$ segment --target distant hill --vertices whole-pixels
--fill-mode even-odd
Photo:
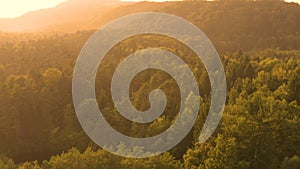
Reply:
[[[125,4],[125,2],[120,2],[116,0],[69,0],[53,8],[46,9],[30,12],[20,17],[11,19],[0,19],[0,31],[17,32],[34,32],[38,31],[57,32],[64,31],[62,32],[75,31],[84,28],[85,24],[89,23],[94,17],[102,14],[115,7]]]
[[[7,19],[0,21],[0,31],[4,30],[28,32],[40,31],[44,33],[55,32],[60,32],[65,33],[80,30],[94,30],[113,20],[125,15],[141,12],[163,12],[173,14],[186,19],[196,25],[209,37],[220,52],[235,51],[239,49],[248,50],[252,50],[270,48],[293,49],[300,49],[300,5],[295,3],[288,3],[280,1],[227,1],[169,2],[140,2],[136,3],[122,2],[107,0],[108,1],[82,0],[71,0],[51,9],[43,10],[29,13],[21,17],[14,19]]]
[[[105,14],[99,17],[92,23],[88,26],[95,28],[99,28],[105,23],[125,15],[141,12],[146,12],[150,11],[170,13],[186,19],[188,20],[200,28],[214,43],[218,48],[234,51],[239,49],[249,50],[267,48],[274,48],[279,47],[283,49],[300,49],[300,5],[296,3],[291,3],[272,1],[258,1],[254,2],[244,1],[225,1],[221,2],[205,1],[200,2],[165,2],[161,3],[147,2],[142,2],[128,5],[112,9]]]

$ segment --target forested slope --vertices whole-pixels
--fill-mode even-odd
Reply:
[[[270,47],[274,48],[279,47],[283,49],[295,49],[300,47],[300,20],[298,19],[300,16],[300,5],[295,3],[287,3],[279,1],[223,1],[211,2],[203,1],[197,2],[166,2],[160,3],[142,2],[115,8],[101,16],[91,24],[91,27],[96,28],[103,26],[103,24],[125,15],[141,12],[163,12],[173,14],[188,20],[197,26],[213,41],[215,46],[222,52],[230,50],[233,51],[240,49],[246,50],[253,49],[262,49]]]
[[[148,47],[162,47],[180,56],[187,62],[197,79],[201,95],[201,109],[195,126],[184,140],[168,152],[156,157],[143,159],[127,159],[113,155],[99,148],[86,136],[79,124],[72,103],[72,73],[76,59],[83,45],[95,30],[53,35],[19,34],[2,33],[0,47],[0,155],[0,168],[112,168],[165,168],[246,169],[298,169],[300,164],[300,42],[299,5],[280,2],[187,2],[152,3],[141,2],[131,6],[123,6],[113,11],[106,21],[128,13],[137,12],[145,5],[149,10],[163,11],[183,17],[194,23],[204,31],[217,47],[226,73],[228,90],[227,95],[227,102],[222,120],[213,136],[204,144],[196,143],[210,104],[210,85],[206,71],[201,63],[190,50],[175,40],[162,36],[141,35],[124,40],[109,52],[96,79],[97,86],[96,91],[99,108],[107,110],[105,117],[115,129],[129,136],[146,137],[155,135],[163,131],[173,123],[178,105],[177,95],[178,91],[173,79],[159,71],[143,72],[134,79],[130,90],[132,94],[132,104],[142,111],[150,107],[147,98],[150,91],[156,87],[164,90],[170,100],[170,108],[158,119],[150,124],[142,125],[126,121],[109,103],[108,94],[104,89],[108,86],[111,73],[123,58],[134,51]],[[119,151],[126,149],[121,143]],[[97,20],[91,24],[100,24]]]

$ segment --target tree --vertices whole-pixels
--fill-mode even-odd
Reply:
[[[300,167],[300,158],[298,156],[294,155],[294,156],[290,158],[286,157],[284,159],[281,164],[280,169],[299,169]]]
[[[237,145],[235,138],[225,138],[223,135],[219,134],[216,139],[215,142],[215,146],[209,150],[208,154],[208,158],[205,159],[205,162],[203,168],[208,169],[246,169],[250,167],[250,163],[249,162],[239,161],[237,157],[238,156]]]

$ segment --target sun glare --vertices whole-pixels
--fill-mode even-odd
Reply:
[[[0,0],[0,18],[12,18],[17,17],[31,11],[42,9],[50,8],[55,6],[62,2],[66,1],[67,0]]]

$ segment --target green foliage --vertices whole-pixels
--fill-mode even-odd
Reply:
[[[43,169],[39,164],[37,161],[32,161],[34,162],[26,162],[22,164],[17,168],[19,169]]]
[[[36,162],[29,162],[19,165],[24,168],[64,168],[69,165],[75,168],[117,168],[121,167],[138,168],[179,168],[183,167],[188,168],[235,168],[272,169],[288,165],[287,159],[283,162],[284,158],[294,155],[300,156],[299,135],[300,128],[299,111],[299,80],[300,51],[293,51],[267,50],[254,53],[244,53],[240,51],[236,53],[225,55],[223,61],[228,79],[228,102],[226,106],[222,122],[217,130],[218,135],[211,138],[209,142],[202,145],[196,144],[209,108],[209,84],[207,84],[207,75],[200,63],[190,64],[195,75],[198,79],[199,87],[204,95],[201,99],[201,109],[195,126],[184,140],[167,154],[145,160],[130,160],[112,156],[103,150],[94,151],[86,148],[91,145],[94,150],[98,148],[83,132],[76,117],[71,100],[71,65],[58,64],[55,57],[47,62],[37,59],[38,63],[44,63],[39,66],[33,65],[31,71],[21,68],[13,70],[9,69],[2,69],[5,78],[1,82],[0,100],[3,105],[0,110],[1,128],[0,150],[18,161],[44,160],[50,157],[50,161],[44,161],[41,166]],[[167,129],[174,121],[179,106],[177,98],[178,90],[172,78],[156,70],[139,74],[131,85],[132,99],[133,105],[142,110],[149,108],[147,98],[150,91],[156,88],[160,88],[165,91],[168,98],[170,108],[159,118],[152,123],[141,126],[140,124],[128,122],[112,107],[107,97],[106,87],[110,87],[109,83],[102,83],[96,91],[98,99],[105,104],[98,104],[104,111],[107,119],[115,128],[128,135],[142,137],[155,135]],[[108,72],[97,78],[108,79],[119,59],[104,60],[104,64],[108,64],[101,71]],[[113,49],[110,55],[117,51],[121,54],[131,51],[128,45],[120,50]],[[33,58],[27,57],[23,62],[15,60],[18,65],[29,64],[26,60]],[[127,40],[125,44],[136,45],[138,41]],[[140,37],[147,46],[149,37]],[[182,58],[187,62],[194,55],[188,55]],[[60,155],[49,157],[63,151],[68,151]],[[140,148],[131,153],[138,153],[144,149]],[[1,165],[12,165],[13,163],[2,162]],[[170,41],[170,47],[166,49],[171,50],[174,42]],[[120,146],[118,151],[123,151],[125,147]],[[192,110],[184,110],[188,115]],[[26,49],[30,46],[32,42],[28,42]],[[162,38],[161,43],[167,40]],[[4,63],[2,67],[9,66]],[[194,97],[192,92],[189,97]],[[177,161],[179,159],[184,162]]]
[[[0,168],[3,169],[17,169],[17,166],[15,165],[13,160],[3,155],[0,155]]]
[[[281,166],[280,169],[299,169],[300,167],[300,158],[298,156],[294,156],[290,158],[286,157],[284,159],[282,163],[281,162]]]
[[[94,151],[90,148],[88,148],[81,154],[77,149],[73,148],[67,152],[60,155],[54,156],[48,161],[44,161],[41,168],[48,169],[65,169],[69,168],[80,169],[112,169],[118,168],[131,169],[138,169],[142,168],[149,169],[162,169],[160,168],[169,169],[181,169],[182,165],[180,161],[174,159],[174,157],[168,153],[163,154],[158,156],[144,159],[136,159],[122,158],[118,156],[113,155],[108,152],[101,150]]]
[[[152,70],[139,73],[130,85],[130,95],[132,103],[138,110],[147,110],[150,106],[148,96],[151,90],[158,88],[164,91],[168,99],[167,108],[161,117],[148,124],[134,123],[126,119],[117,112],[110,97],[110,80],[117,65],[130,53],[148,47],[162,47],[181,57],[193,71],[199,86],[201,97],[201,108],[195,125],[186,138],[170,151],[158,156],[144,159],[126,159],[111,154],[99,148],[89,139],[81,128],[72,105],[71,88],[73,67],[81,47],[93,31],[85,31],[69,34],[37,38],[33,40],[14,42],[8,37],[7,41],[1,39],[0,48],[0,152],[14,159],[18,164],[7,158],[0,158],[0,168],[45,169],[83,168],[94,169],[139,168],[152,169],[168,168],[205,169],[252,169],[299,168],[300,144],[300,76],[299,25],[299,5],[276,2],[178,2],[169,4],[159,10],[174,13],[190,20],[205,31],[217,46],[226,72],[228,91],[228,98],[222,120],[214,135],[204,144],[197,143],[199,135],[206,118],[210,104],[210,83],[204,66],[185,45],[164,36],[141,35],[124,40],[110,51],[104,59],[96,79],[96,93],[99,106],[108,122],[118,131],[131,137],[151,137],[166,130],[173,123],[180,108],[179,99],[179,90],[173,78],[161,71]],[[141,153],[144,147],[138,147],[128,153]],[[128,150],[121,143],[116,151]],[[161,140],[152,144],[156,145],[169,140]],[[185,109],[183,113],[190,114],[192,110]],[[295,50],[271,49],[278,47]],[[191,93],[188,98],[196,97]],[[149,3],[137,3],[143,5]],[[239,48],[244,49],[235,52]],[[87,104],[83,103],[82,108]]]

